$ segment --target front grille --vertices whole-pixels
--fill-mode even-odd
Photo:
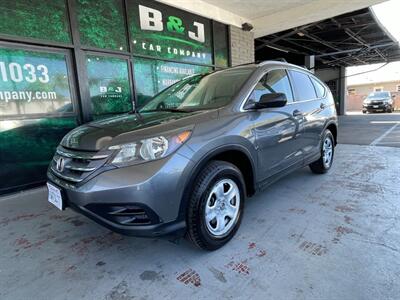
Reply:
[[[98,203],[94,204],[90,204],[85,207],[92,212],[114,223],[125,225],[149,225],[159,223],[160,221],[156,214],[150,209],[147,206],[135,204],[111,204]]]
[[[53,174],[59,178],[70,183],[79,183],[102,166],[103,166],[112,152],[106,152],[82,151],[71,150],[60,146],[56,149],[56,153],[50,165],[50,168]]]
[[[372,101],[371,104],[376,105],[382,105],[383,103],[383,101]]]

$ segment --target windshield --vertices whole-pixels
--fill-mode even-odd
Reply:
[[[254,71],[254,67],[243,67],[224,70],[209,74],[195,75],[182,80],[161,92],[140,109],[140,113],[152,111],[192,111],[219,108],[229,104],[233,98],[250,75]]]
[[[388,98],[390,97],[390,93],[388,92],[376,92],[372,93],[366,98],[370,100],[373,99],[377,99]]]

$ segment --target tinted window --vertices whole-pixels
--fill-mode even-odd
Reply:
[[[0,3],[0,33],[44,40],[48,40],[65,43],[70,43],[69,23],[67,16],[66,0],[32,0],[28,1],[24,0],[2,0]]]
[[[291,71],[291,74],[293,79],[293,83],[296,93],[296,101],[301,101],[315,99],[316,95],[314,87],[308,75],[304,73],[296,71]]]
[[[193,74],[207,73],[213,70],[210,67],[179,63],[135,57],[134,60],[134,71],[135,85],[137,96],[138,106],[142,106],[148,102],[154,95],[174,84],[185,77],[195,75]]]
[[[228,55],[229,57],[228,50],[228,26],[224,24],[218,22],[214,22],[213,28],[214,32],[213,31],[214,44],[215,64],[220,67],[227,67],[228,65]]]
[[[175,8],[155,1],[143,0],[130,0],[125,2],[127,2],[128,26],[131,37],[131,45],[133,53],[139,55],[144,55],[157,58],[172,59],[183,62],[207,64],[212,64],[212,43],[211,20]]]
[[[85,45],[100,48],[116,50],[127,51],[127,41],[123,13],[123,5],[121,0],[104,0],[100,1],[92,0],[77,0],[77,7],[81,43]]]
[[[89,85],[92,109],[93,115],[102,115],[124,113],[132,110],[132,99],[130,85],[128,67],[128,62],[126,59],[88,55],[87,58],[87,70],[89,81]]]
[[[250,99],[257,102],[259,101],[261,96],[265,94],[272,93],[285,93],[287,98],[288,102],[293,101],[293,96],[289,80],[287,74],[285,70],[273,70],[264,75],[262,79],[258,83],[249,98]]]
[[[390,93],[388,92],[373,92],[375,93],[371,93],[368,97],[368,99],[379,99],[383,98],[390,97]]]
[[[67,64],[67,56],[63,53],[49,53],[6,48],[8,49],[0,49],[0,117],[10,115],[49,114],[60,114],[73,112],[73,108]]]
[[[166,89],[157,95],[140,110],[142,112],[166,109],[175,109],[191,111],[217,108],[222,107],[230,103],[236,94],[254,70],[253,68],[234,68],[209,74],[197,75],[184,79],[172,86]]]
[[[325,87],[318,81],[312,77],[311,78],[313,83],[316,91],[317,95],[318,98],[322,98],[325,94]]]

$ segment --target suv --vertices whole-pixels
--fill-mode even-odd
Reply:
[[[387,91],[383,91],[379,92],[374,92],[368,95],[363,102],[363,108],[362,112],[365,113],[370,112],[379,112],[377,111],[393,113],[394,109],[393,104],[393,99],[395,95],[391,95],[391,93]]]
[[[76,128],[63,138],[48,169],[49,201],[61,209],[69,207],[83,214],[113,231],[127,235],[153,237],[164,236],[186,236],[196,245],[203,249],[214,250],[228,242],[238,230],[243,214],[245,199],[286,174],[308,165],[314,173],[325,173],[331,168],[337,136],[337,118],[333,97],[327,86],[305,69],[286,63],[274,61],[267,61],[262,63],[245,65],[205,74],[187,77],[154,96],[147,104],[131,113],[93,122]]]

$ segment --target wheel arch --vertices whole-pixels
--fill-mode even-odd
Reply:
[[[328,129],[332,132],[332,134],[334,137],[334,141],[335,145],[337,145],[338,129],[337,124],[335,122],[331,122],[326,125],[325,130]]]
[[[189,201],[190,194],[194,183],[201,170],[205,167],[207,163],[213,160],[219,160],[231,163],[237,167],[242,173],[245,183],[247,196],[250,196],[254,194],[256,190],[256,174],[255,163],[251,157],[250,153],[244,146],[238,145],[225,145],[209,152],[205,155],[197,162],[185,183],[185,188],[182,196],[179,214],[179,219],[186,219],[186,212]]]

